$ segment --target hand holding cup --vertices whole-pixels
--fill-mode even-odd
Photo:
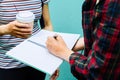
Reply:
[[[8,34],[10,34],[16,37],[21,38],[28,38],[32,33],[33,26],[34,22],[35,16],[32,12],[26,11],[20,11],[16,16],[16,20],[11,22],[8,24],[7,25],[7,30]]]

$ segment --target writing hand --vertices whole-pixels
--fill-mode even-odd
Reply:
[[[68,48],[64,41],[60,35],[57,35],[56,38],[52,36],[49,36],[47,39],[46,44],[49,51],[54,55],[63,59],[67,61],[69,61],[69,56],[74,52],[72,50],[68,49]]]

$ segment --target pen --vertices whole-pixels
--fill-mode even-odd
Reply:
[[[58,35],[57,34],[53,36],[55,40],[56,38],[57,40]]]
[[[46,49],[46,46],[42,44],[29,40],[28,41],[30,42],[37,45]]]

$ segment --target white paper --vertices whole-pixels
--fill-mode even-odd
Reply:
[[[18,60],[34,68],[49,74],[52,75],[58,67],[62,64],[63,60],[53,55],[47,50],[45,42],[46,42],[48,36],[54,36],[56,34],[60,34],[64,40],[68,47],[68,48],[72,49],[72,48],[80,36],[79,34],[64,33],[54,32],[49,31],[45,30],[42,30],[33,36],[29,38],[17,46],[6,53],[8,56],[13,57],[13,58]],[[43,47],[39,46],[42,45],[45,47]],[[38,44],[39,44],[41,45],[37,45]]]

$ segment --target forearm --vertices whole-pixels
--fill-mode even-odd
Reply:
[[[43,16],[43,18],[45,26],[43,27],[47,27],[52,28],[52,23],[51,23],[49,11],[48,4],[44,4],[43,7],[43,12],[42,10]]]
[[[72,53],[75,53],[71,50],[66,50],[64,54],[61,55],[61,59],[62,58],[68,62],[69,62],[69,59]]]
[[[73,51],[71,50],[66,50],[65,52],[61,57],[65,60],[69,62],[69,59],[72,53],[74,53],[74,50],[76,52],[77,51],[85,49],[84,48],[84,38],[83,37],[79,39],[76,44],[74,48],[73,47]]]
[[[7,28],[6,30],[7,26],[8,25],[0,25],[0,36],[7,34]]]
[[[84,48],[84,38],[83,37],[79,39],[73,49],[73,51],[77,51],[85,49]]]

